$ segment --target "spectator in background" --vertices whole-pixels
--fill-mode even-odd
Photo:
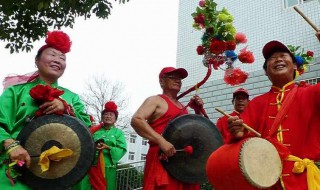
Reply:
[[[249,101],[249,94],[247,90],[243,88],[240,88],[233,92],[233,94],[232,103],[234,107],[234,111],[228,115],[234,116],[238,116],[243,112]],[[231,135],[228,129],[228,124],[227,122],[228,118],[227,116],[223,116],[218,119],[216,125],[217,127],[220,131],[222,135],[225,144],[231,140]]]

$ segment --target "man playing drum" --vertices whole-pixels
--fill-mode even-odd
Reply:
[[[238,116],[243,112],[249,101],[249,94],[247,90],[243,88],[240,88],[233,92],[232,104],[234,105],[234,111],[228,115],[234,116]],[[228,130],[228,126],[227,122],[228,116],[223,116],[218,119],[216,125],[219,130],[221,133],[225,143],[229,142],[231,138],[230,134]]]
[[[144,176],[143,189],[148,190],[200,190],[200,184],[187,184],[177,180],[169,175],[162,165],[159,158],[159,149],[168,157],[173,156],[176,152],[176,148],[161,135],[170,121],[178,116],[188,113],[184,106],[176,99],[182,85],[182,79],[186,78],[188,74],[186,70],[182,68],[164,67],[159,74],[159,79],[160,85],[163,90],[162,94],[153,96],[146,99],[133,116],[131,122],[132,127],[134,128],[139,135],[149,140],[150,147],[146,159],[146,163]],[[195,95],[191,99],[197,106],[203,106],[203,101],[199,96]]]
[[[295,190],[318,189],[320,185],[320,173],[318,168],[316,167],[315,162],[320,160],[320,145],[319,141],[320,137],[320,83],[313,85],[296,85],[294,81],[297,70],[297,61],[292,53],[285,45],[278,41],[271,41],[266,44],[262,50],[265,61],[263,67],[268,77],[272,84],[270,91],[251,100],[245,110],[240,116],[233,116],[228,119],[228,124],[229,130],[233,136],[234,140],[239,140],[247,136],[251,136],[251,133],[244,129],[242,125],[244,123],[258,131],[265,138],[274,144],[277,149],[282,160],[283,168],[280,180],[270,189],[277,190],[283,189],[290,190]],[[320,33],[316,36],[319,37]]]

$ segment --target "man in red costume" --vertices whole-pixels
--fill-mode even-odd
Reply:
[[[238,116],[243,112],[249,101],[249,94],[247,90],[243,88],[240,88],[233,92],[232,104],[234,105],[234,111],[228,115],[234,116]],[[228,130],[228,125],[227,121],[228,117],[227,116],[223,116],[218,119],[216,125],[220,132],[221,132],[224,142],[225,143],[229,142],[232,138],[230,133]]]
[[[320,160],[320,83],[313,85],[296,85],[294,81],[297,69],[296,61],[294,56],[285,45],[277,41],[271,41],[265,45],[262,52],[265,59],[263,67],[268,77],[272,84],[270,91],[251,100],[245,110],[240,116],[234,116],[228,119],[228,126],[230,131],[235,139],[240,139],[251,135],[240,124],[245,123],[259,132],[265,138],[274,144],[278,151],[283,163],[283,167],[282,174],[278,182],[269,189],[276,190],[284,189],[289,190],[296,190],[319,189],[320,185],[320,174],[319,170],[316,166],[315,162]]]
[[[188,113],[184,106],[177,100],[177,95],[181,89],[182,79],[186,78],[188,74],[186,70],[182,68],[164,67],[159,74],[159,81],[163,92],[159,95],[152,96],[146,99],[133,116],[131,122],[132,127],[134,128],[139,135],[149,140],[150,147],[146,159],[146,163],[144,175],[143,190],[200,190],[200,184],[187,184],[177,180],[169,175],[162,165],[159,158],[159,153],[160,149],[167,157],[173,156],[176,152],[175,147],[161,136],[169,121],[179,116]],[[199,96],[195,95],[191,99],[193,103],[199,106],[203,106],[203,101]]]

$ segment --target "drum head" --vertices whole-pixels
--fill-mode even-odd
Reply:
[[[279,179],[282,171],[282,167],[281,160],[277,151],[273,144],[266,140],[261,138],[254,137],[249,139],[244,142],[241,148],[239,159],[239,165],[243,175],[251,185],[260,189],[268,188],[274,185]]]
[[[31,157],[31,164],[29,168],[24,167],[18,168],[21,174],[19,181],[20,180],[34,189],[59,190],[67,189],[81,180],[85,175],[89,169],[94,159],[95,153],[94,141],[88,128],[77,118],[67,115],[52,115],[45,115],[32,120],[22,129],[17,138],[23,147],[27,150]],[[51,148],[52,146],[56,146],[62,149],[71,149],[73,152],[72,156],[63,159],[57,162],[51,161],[50,166],[48,171],[42,172],[39,164],[38,166],[39,157],[42,152]]]
[[[221,135],[215,124],[205,117],[193,114],[186,114],[188,115],[183,115],[176,118],[170,122],[163,133],[163,137],[168,141],[173,144],[176,150],[181,149],[189,145],[193,147],[193,154],[188,154],[183,151],[179,151],[173,156],[168,158],[168,161],[162,161],[163,166],[167,170],[170,175],[179,180],[186,183],[197,184],[203,183],[207,181],[206,172],[206,164],[207,160],[211,153],[221,146],[223,144],[223,140]]]

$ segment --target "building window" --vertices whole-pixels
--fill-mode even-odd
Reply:
[[[300,3],[299,2],[302,0],[284,0],[284,4],[285,8],[291,7],[296,5]]]
[[[146,160],[146,154],[141,154],[141,160]]]
[[[145,145],[146,147],[147,143],[147,139],[143,138],[142,143],[142,145]]]
[[[284,0],[284,7],[286,8],[291,7],[296,5],[301,4],[312,1],[314,0]]]
[[[134,152],[129,152],[128,158],[130,159],[128,160],[134,160]]]
[[[130,135],[130,143],[136,143],[136,141],[137,135]]]

